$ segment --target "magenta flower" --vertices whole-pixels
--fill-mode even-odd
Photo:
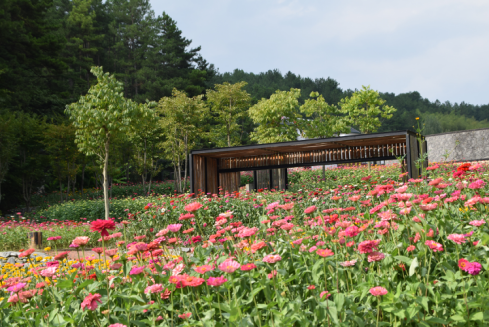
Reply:
[[[469,274],[474,275],[478,275],[480,271],[482,268],[481,264],[477,262],[471,262],[467,264],[465,269]]]
[[[137,275],[143,272],[143,271],[145,267],[146,266],[137,267],[139,266],[133,266],[131,269],[130,273],[128,274],[133,275]]]
[[[380,286],[378,286],[370,289],[369,292],[374,296],[382,296],[387,294],[389,292],[386,289]]]
[[[226,281],[227,283],[227,279],[222,276],[218,277],[209,277],[207,281],[207,283],[209,286],[216,287],[223,285]]]
[[[16,293],[23,289],[27,284],[25,283],[18,283],[14,285],[7,288],[7,291]]]

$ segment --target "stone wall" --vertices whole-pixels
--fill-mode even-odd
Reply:
[[[427,144],[428,158],[430,162],[439,162],[445,160],[444,155],[448,153],[447,161],[465,161],[489,159],[489,128],[483,129],[452,132],[430,135],[426,136]]]

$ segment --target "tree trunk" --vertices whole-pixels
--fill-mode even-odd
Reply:
[[[322,168],[322,178],[324,182],[326,180],[325,171],[325,165],[323,165]]]
[[[152,177],[153,177],[151,173],[150,175],[150,179],[148,189],[148,196],[150,193],[151,185],[152,181]]]
[[[61,178],[59,178],[60,194],[60,198],[61,200],[59,201],[63,202],[62,186],[62,182]]]
[[[105,216],[106,221],[109,217],[109,209],[108,188],[108,170],[109,150],[109,141],[106,141],[105,146],[105,153],[104,164],[103,175],[104,181],[103,185],[104,191],[104,196]]]
[[[187,177],[187,169],[188,151],[188,135],[186,134],[184,139],[185,143],[185,150],[184,167],[184,172],[183,189],[183,193],[184,191],[185,193],[187,184],[186,185]]]
[[[81,195],[83,198],[84,192],[84,175],[86,166],[86,162],[84,160],[83,168],[82,168],[81,185]]]

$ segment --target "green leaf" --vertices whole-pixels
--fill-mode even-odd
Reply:
[[[446,325],[448,324],[448,322],[442,319],[437,317],[427,316],[426,320],[425,321],[430,323],[434,323]]]
[[[412,261],[412,262],[409,269],[409,276],[411,276],[415,274],[415,269],[419,266],[417,257],[415,257]]]
[[[482,312],[477,312],[475,313],[470,316],[470,320],[473,321],[478,321],[476,320],[483,321],[484,319],[484,313]]]
[[[403,256],[395,256],[394,258],[398,260],[407,264],[407,265],[411,265],[411,264],[413,260],[410,258]]]
[[[63,279],[65,280],[58,281],[56,285],[58,288],[65,289],[71,289],[73,286],[73,281],[69,279]]]
[[[453,321],[460,322],[466,322],[465,318],[462,316],[458,314],[457,314],[455,315],[454,315],[450,317]]]
[[[313,265],[312,270],[312,276],[315,283],[318,284],[319,282],[319,277],[321,273],[322,272],[318,272],[319,268],[320,269],[321,264],[325,263],[322,261],[324,260],[319,260]]]

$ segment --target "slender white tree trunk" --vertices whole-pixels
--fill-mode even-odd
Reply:
[[[105,156],[104,160],[103,179],[104,198],[105,212],[105,219],[107,220],[109,217],[109,208],[108,187],[108,171],[109,151],[109,141],[106,141],[105,146]]]

